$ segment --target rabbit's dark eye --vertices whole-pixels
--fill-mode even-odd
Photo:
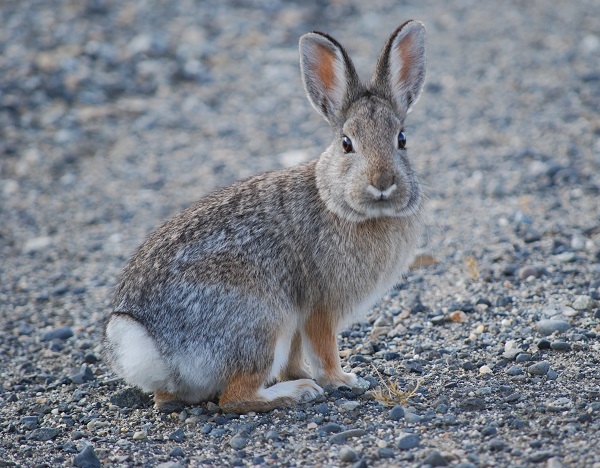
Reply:
[[[351,140],[348,136],[344,135],[343,134],[342,141],[342,146],[345,153],[349,153],[353,152],[353,145]]]
[[[405,135],[403,131],[401,131],[398,135],[398,148],[401,149],[405,149],[406,147],[407,140]]]

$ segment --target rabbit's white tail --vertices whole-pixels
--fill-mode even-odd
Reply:
[[[168,391],[171,379],[168,365],[161,357],[155,341],[148,333],[146,329],[137,321],[123,314],[116,314],[111,317],[106,329],[106,338],[109,358],[115,371],[128,382],[135,385],[148,392],[163,391]]]

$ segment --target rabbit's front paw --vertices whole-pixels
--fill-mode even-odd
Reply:
[[[314,380],[310,379],[301,379],[294,382],[298,384],[299,392],[299,397],[298,401],[302,403],[311,401],[319,395],[323,394],[323,390]]]
[[[341,371],[333,375],[325,375],[316,381],[322,386],[325,387],[330,387],[337,388],[341,386],[346,386],[351,388],[357,383],[358,379],[357,375],[353,373],[346,373]]]

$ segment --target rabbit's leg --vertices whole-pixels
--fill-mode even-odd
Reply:
[[[302,350],[302,339],[300,331],[298,329],[293,337],[287,363],[285,367],[282,371],[279,378],[280,381],[303,379],[310,379],[311,377],[310,373],[304,361]]]
[[[319,385],[338,387],[343,385],[347,386],[351,386],[357,382],[357,375],[343,372],[339,356],[336,334],[337,328],[337,321],[335,314],[326,309],[316,309],[309,316],[304,325],[303,336],[303,340],[311,368],[313,376]]]
[[[323,391],[313,380],[304,379],[282,382],[267,388],[263,387],[268,376],[268,373],[246,373],[240,372],[228,381],[227,385],[219,400],[219,405],[224,412],[244,413],[253,412],[264,412],[281,407],[288,407],[304,401],[309,401]]]
[[[168,403],[178,402],[179,400],[176,396],[170,393],[158,391],[155,391],[153,395],[154,397],[154,405],[157,409],[164,405]]]

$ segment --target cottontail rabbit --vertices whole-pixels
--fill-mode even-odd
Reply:
[[[322,391],[322,386],[354,385],[357,375],[342,372],[336,340],[338,330],[364,314],[398,279],[410,261],[421,234],[422,188],[407,158],[404,120],[421,93],[425,74],[425,28],[420,22],[408,21],[392,33],[379,58],[371,82],[362,84],[347,53],[337,41],[325,34],[311,31],[300,39],[300,63],[304,85],[310,102],[332,127],[335,139],[318,160],[253,177],[218,191],[196,203],[157,229],[134,255],[122,273],[105,334],[106,358],[118,375],[147,392],[153,392],[157,406],[174,399],[192,404],[218,396],[223,411],[237,412],[265,411],[311,399]],[[304,355],[311,367],[305,367]]]

